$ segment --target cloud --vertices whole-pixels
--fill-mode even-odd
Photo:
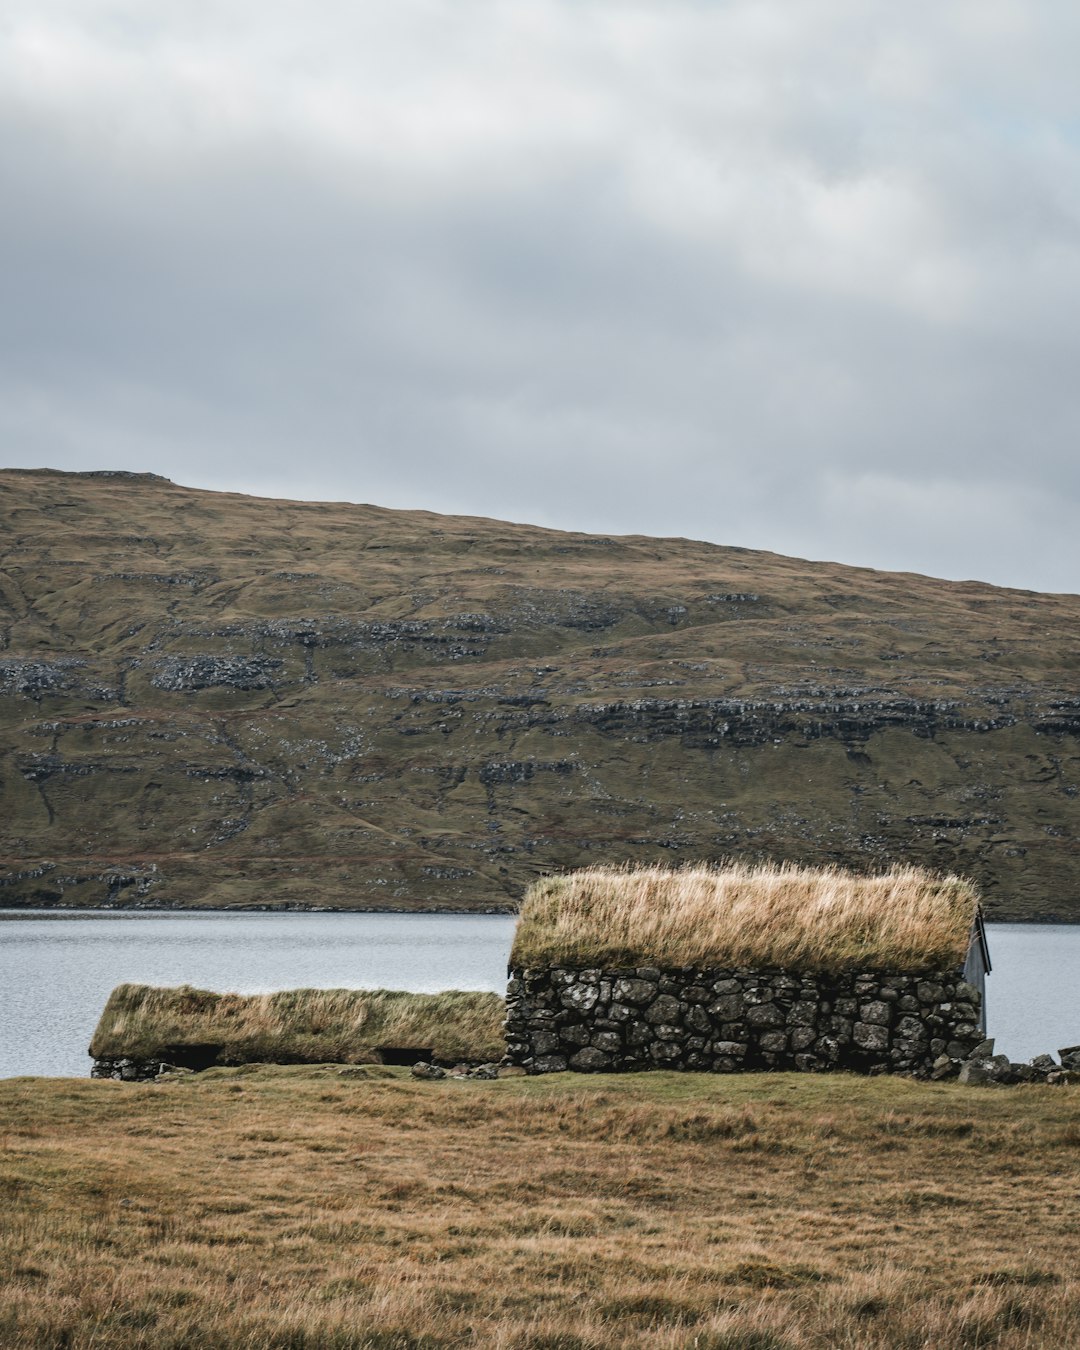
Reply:
[[[1072,66],[1080,19],[1072,6],[987,0],[885,7],[846,0],[675,0],[663,6],[600,0],[326,0],[316,16],[284,1],[12,0],[0,25],[0,419],[5,462],[148,468],[199,485],[495,515],[573,528],[684,534],[820,557],[1054,589],[1080,590],[1080,553],[1072,524],[1079,496],[1076,314],[1080,295],[1080,102]]]

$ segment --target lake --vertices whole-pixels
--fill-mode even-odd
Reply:
[[[503,991],[515,919],[511,916],[394,914],[59,911],[0,910],[0,1075],[87,1076],[91,1064],[86,1047],[109,992],[119,983],[190,984],[206,989],[252,993],[302,987],[400,988],[424,993],[453,988]],[[989,925],[988,934],[994,970],[987,983],[988,1024],[999,1050],[1018,1060],[1080,1042],[1080,925]]]

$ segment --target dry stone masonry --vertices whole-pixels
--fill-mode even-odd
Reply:
[[[984,1039],[981,996],[958,972],[899,974],[872,971],[840,974],[796,974],[775,970],[636,967],[628,969],[521,969],[512,971],[507,994],[507,1061],[535,1074],[565,1070],[613,1072],[661,1068],[722,1072],[761,1069],[812,1071],[838,1069],[950,1077]]]

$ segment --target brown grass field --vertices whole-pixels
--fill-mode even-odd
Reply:
[[[498,1061],[504,1052],[504,998],[492,992],[456,991],[428,994],[385,990],[299,989],[259,995],[221,994],[185,986],[171,988],[126,984],[112,991],[91,1041],[90,1052],[94,1057],[156,1058],[165,1048],[209,1044],[219,1047],[219,1064],[257,1063],[378,1062],[378,1046],[430,1047],[436,1061]]]
[[[918,867],[900,866],[876,875],[861,875],[843,869],[731,862],[682,868],[597,866],[534,882],[525,895],[510,960],[513,967],[656,965],[683,966],[750,966],[819,971],[874,969],[913,971],[956,968],[964,963],[979,895],[970,881],[956,876],[939,876]]]
[[[143,1347],[147,1350],[342,1350],[490,1346],[513,1350],[590,1350],[594,1347],[724,1350],[1070,1347],[1080,1345],[1080,1088],[975,1089],[886,1078],[673,1075],[417,1082],[404,1069],[306,1067],[219,1069],[144,1086],[70,1080],[5,1080],[0,1087],[0,1343],[7,1350]]]

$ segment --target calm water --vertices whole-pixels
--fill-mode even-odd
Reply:
[[[397,988],[426,993],[455,988],[505,991],[507,962],[515,920],[508,916],[347,914],[157,913],[55,913],[0,910],[0,1077],[20,1075],[88,1075],[87,1045],[109,992],[119,983],[190,984],[210,990],[252,993],[299,987]]]
[[[267,914],[57,913],[0,910],[0,1075],[87,1075],[91,1063],[85,1050],[108,993],[119,983],[189,984],[218,991],[259,992],[298,987],[386,987],[428,992],[451,988],[503,990],[514,919],[506,916],[327,914]],[[991,925],[988,936],[994,969],[987,983],[988,1023],[1000,1050],[1018,1060],[1080,1042],[1080,926]]]

